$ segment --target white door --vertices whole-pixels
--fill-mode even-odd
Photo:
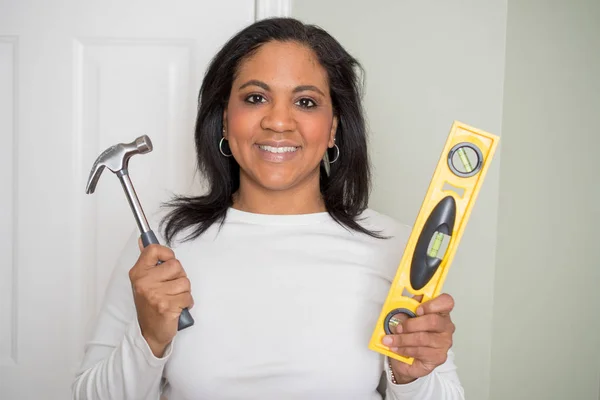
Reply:
[[[255,19],[257,10],[260,17],[286,10],[282,2],[243,0],[180,0],[176,2],[152,0],[102,1],[52,0],[0,0],[0,181],[3,193],[0,197],[0,347],[0,398],[4,400],[62,400],[70,398],[70,384],[81,357],[84,340],[103,294],[109,275],[126,238],[137,228],[118,179],[105,169],[94,195],[85,195],[85,186],[92,164],[101,151],[115,143],[131,141],[146,133],[154,143],[154,152],[133,157],[130,162],[131,178],[144,207],[149,215],[170,192],[190,192],[194,178],[193,132],[197,93],[206,65],[219,47],[235,32]]]

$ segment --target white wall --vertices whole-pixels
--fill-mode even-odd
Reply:
[[[600,2],[596,0],[550,2],[542,0],[510,0],[508,6],[506,77],[504,104],[502,165],[500,186],[497,258],[496,266],[491,381],[491,399],[599,400],[600,364],[600,273],[598,230],[600,223],[600,158],[597,153],[600,148]]]
[[[366,70],[366,106],[370,127],[375,183],[371,207],[412,225],[417,215],[453,120],[459,120],[496,134],[501,134],[505,41],[506,1],[484,2],[477,0],[466,0],[459,2],[444,2],[329,0],[299,0],[293,2],[292,15],[310,23],[316,23],[329,31],[362,62]],[[455,340],[456,362],[469,399],[483,400],[488,399],[493,298],[500,156],[498,151],[474,209],[444,288],[455,297],[457,305],[453,317],[457,325]]]

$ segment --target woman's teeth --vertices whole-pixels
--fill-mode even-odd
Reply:
[[[281,153],[294,152],[299,148],[295,147],[275,147],[263,145],[259,145],[259,148],[263,150],[268,151],[272,153]]]

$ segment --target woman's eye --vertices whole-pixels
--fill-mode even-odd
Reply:
[[[261,103],[265,101],[264,97],[261,95],[257,94],[253,94],[249,96],[246,99],[247,102],[255,104],[256,103]]]
[[[296,104],[304,108],[312,108],[316,106],[316,104],[312,99],[306,98],[301,98]]]

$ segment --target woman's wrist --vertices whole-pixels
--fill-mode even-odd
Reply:
[[[393,364],[391,360],[390,361],[389,359],[388,364],[390,371],[390,379],[392,383],[400,385],[403,384],[407,384],[412,382],[416,380],[416,378],[414,378],[406,376],[399,374],[396,373],[393,368]]]
[[[150,348],[153,354],[156,358],[161,358],[164,356],[167,346],[168,348],[169,343],[163,344],[164,343],[159,343],[144,335],[142,335]]]

